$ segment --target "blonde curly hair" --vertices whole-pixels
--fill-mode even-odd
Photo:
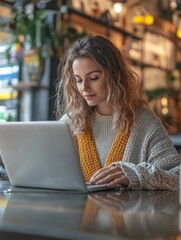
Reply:
[[[95,106],[89,106],[85,100],[78,91],[74,77],[72,66],[75,59],[83,57],[89,57],[95,61],[100,67],[107,77],[108,94],[107,101],[113,107],[113,126],[116,127],[128,130],[132,124],[135,118],[137,112],[140,107],[147,104],[140,97],[139,91],[140,87],[140,82],[137,75],[127,60],[117,47],[107,38],[98,35],[96,36],[87,36],[76,40],[67,50],[64,56],[61,60],[58,67],[58,77],[57,94],[56,105],[57,117],[60,117],[64,112],[68,115],[74,134],[85,131],[86,129],[90,127],[93,114],[95,110]]]

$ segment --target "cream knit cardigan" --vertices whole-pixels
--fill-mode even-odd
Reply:
[[[128,188],[136,190],[138,189],[155,190],[179,190],[179,168],[181,161],[181,156],[177,152],[167,132],[161,122],[155,114],[151,111],[147,109],[141,109],[137,114],[136,118],[133,124],[131,131],[122,160],[120,162],[116,162],[122,169],[126,176],[130,182]],[[101,119],[98,115],[92,128],[93,130],[95,140],[98,153],[100,154],[105,151],[105,146],[107,141],[107,147],[109,151],[110,145],[110,140],[109,136],[106,138],[107,131],[103,133],[104,135],[104,146],[101,145],[98,139],[100,134],[96,134],[97,125],[106,125],[105,129],[109,128],[109,135],[112,136],[116,134],[115,130],[112,130],[111,126],[110,116]],[[61,121],[68,121],[67,117],[65,114],[61,119]]]

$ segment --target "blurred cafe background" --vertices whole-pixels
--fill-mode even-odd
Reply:
[[[169,134],[179,135],[181,132],[181,0],[154,0],[150,1],[144,0],[71,0],[0,0],[0,121],[21,121],[56,120],[54,108],[55,100],[55,91],[57,82],[56,70],[58,62],[65,50],[77,37],[89,34],[100,34],[112,40],[124,53],[140,77],[141,85],[140,94],[148,101],[150,106],[165,123]]]

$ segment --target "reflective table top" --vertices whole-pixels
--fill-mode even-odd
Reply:
[[[6,232],[6,239],[22,239],[48,239],[92,239],[104,240],[119,239],[150,239],[161,240],[166,239],[171,240],[175,239],[180,240],[181,224],[181,209],[179,206],[179,192],[175,191],[128,191],[116,192],[111,191],[107,192],[95,192],[90,194],[66,192],[43,192],[39,193],[27,192],[16,192],[0,194],[0,238]],[[28,236],[36,236],[36,238],[28,238]]]

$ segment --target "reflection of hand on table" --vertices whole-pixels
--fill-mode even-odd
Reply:
[[[129,196],[127,192],[100,192],[96,193],[93,193],[89,194],[87,200],[82,220],[81,228],[82,230],[91,229],[96,229],[98,225],[100,228],[100,226],[106,231],[117,233],[119,230],[120,232],[123,227],[124,229],[124,216],[122,210],[127,203],[129,199]]]
[[[96,194],[98,193],[88,195],[88,198],[96,202],[94,203],[101,207],[107,207],[113,210],[120,211],[124,210],[129,200],[129,196],[128,192],[124,191],[122,192],[113,192],[105,193],[101,194],[101,193]]]

